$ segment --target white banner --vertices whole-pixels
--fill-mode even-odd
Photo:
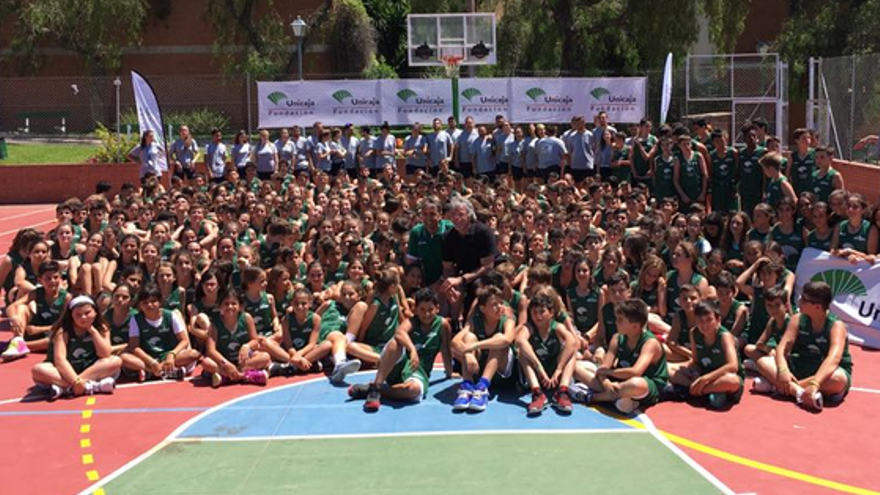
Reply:
[[[149,130],[153,131],[155,143],[160,147],[161,152],[157,158],[158,166],[163,172],[168,170],[167,153],[167,149],[162,122],[161,112],[154,92],[148,81],[136,71],[131,71],[132,83],[138,117],[139,128],[141,133]]]
[[[356,125],[378,125],[382,122],[380,91],[381,80],[369,80],[365,81],[319,81],[297,82],[258,82],[259,120],[259,127],[266,128],[290,127],[296,124],[307,127],[318,121],[328,125],[342,125],[349,123]]]
[[[381,83],[382,119],[392,125],[407,125],[415,123],[430,124],[435,117],[439,117],[445,121],[447,117],[452,116],[452,102],[451,81],[447,79],[385,79]]]
[[[511,79],[512,120],[516,122],[545,122],[568,123],[574,115],[584,115],[589,122],[594,115],[601,111],[607,112],[611,123],[638,123],[646,114],[646,78],[641,78],[517,78]]]
[[[307,127],[318,121],[330,125],[378,125],[385,121],[392,125],[408,125],[416,122],[428,124],[437,116],[445,121],[452,113],[451,81],[447,79],[419,79],[348,81],[258,82],[259,127],[268,128],[290,127],[295,124]],[[636,123],[646,115],[646,78],[498,78],[494,79],[460,79],[459,84],[460,117],[472,116],[478,123],[491,123],[499,113],[514,122],[537,122],[568,123],[574,115],[583,115],[589,120],[600,111],[606,111],[612,123]]]
[[[834,297],[830,310],[848,326],[850,342],[868,347],[880,349],[880,264],[870,265],[864,262],[853,265],[843,258],[832,256],[827,252],[807,247],[802,253],[796,272],[797,280],[796,287],[799,295],[801,286],[810,281],[824,281],[831,286]]]
[[[494,124],[496,115],[500,114],[510,119],[511,83],[509,78],[467,78],[459,80],[459,99],[460,117],[463,121],[468,116],[472,117],[476,123],[489,123]]]
[[[660,120],[658,124],[661,125],[665,123],[668,114],[668,110],[671,102],[672,90],[672,74],[673,54],[670,52],[667,57],[665,65],[662,88],[661,95],[661,101]]]

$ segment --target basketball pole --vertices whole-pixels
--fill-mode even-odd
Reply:
[[[459,115],[460,117],[459,90],[459,78],[458,69],[457,66],[451,78],[452,92],[452,102],[453,116],[455,120],[456,124],[460,124]]]

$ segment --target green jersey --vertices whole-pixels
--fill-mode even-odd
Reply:
[[[675,269],[668,271],[666,278],[667,282],[666,293],[666,298],[668,309],[668,314],[673,315],[680,307],[678,300],[680,292],[679,277],[679,272]],[[686,283],[696,287],[705,278],[698,273],[694,272]]]
[[[693,153],[689,159],[685,159],[684,156],[680,157],[679,182],[680,186],[686,197],[680,198],[683,200],[687,199],[691,202],[696,202],[702,190],[703,178],[703,171],[700,165],[699,158],[699,154]]]
[[[820,238],[816,231],[817,230],[811,230],[807,237],[807,241],[806,246],[812,248],[819,249],[825,251],[831,251],[831,243],[833,235],[833,231],[828,232],[825,238]]]
[[[77,336],[75,332],[65,332],[68,337],[66,345],[66,356],[67,360],[77,374],[81,374],[98,360],[97,352],[92,335],[88,331],[81,336]],[[54,343],[50,341],[45,362],[54,364]]]
[[[153,358],[160,360],[164,359],[165,355],[176,347],[178,340],[173,331],[173,321],[174,313],[170,310],[162,309],[159,323],[155,326],[149,322],[143,314],[139,313],[134,316],[135,322],[138,328],[140,348]]]
[[[809,148],[806,155],[802,157],[796,150],[791,157],[792,162],[791,167],[792,184],[797,195],[803,192],[808,192],[813,190],[812,177],[813,179],[813,173],[816,168],[816,161],[815,159],[816,153],[814,148]]]
[[[767,181],[764,193],[763,202],[769,204],[775,208],[778,207],[779,203],[783,196],[783,183],[789,181],[784,175],[780,175],[778,178],[770,179]]]
[[[179,311],[183,316],[184,312],[183,303],[181,296],[181,290],[175,286],[172,290],[168,297],[164,300],[162,306],[164,309],[173,310]]]
[[[284,317],[288,324],[289,334],[292,347],[297,350],[304,348],[308,343],[310,337],[314,327],[314,313],[309,311],[304,321],[300,322],[294,313],[286,313]]]
[[[866,254],[868,250],[868,239],[871,226],[869,220],[863,220],[856,231],[852,232],[849,227],[850,223],[849,220],[844,220],[839,225],[838,248],[844,249],[849,248]]]
[[[703,374],[712,372],[726,365],[727,361],[725,353],[722,344],[722,335],[731,333],[726,327],[722,326],[718,328],[714,341],[710,345],[699,330],[694,329],[692,333],[696,355],[696,361],[700,364]],[[737,375],[741,378],[745,378],[744,369],[738,356],[737,358]]]
[[[568,289],[568,295],[571,305],[570,309],[573,314],[576,328],[581,332],[586,332],[592,328],[598,322],[598,311],[599,291],[596,287],[592,287],[586,294],[580,295],[576,287]]]
[[[760,202],[764,185],[764,177],[762,169],[759,164],[759,161],[767,151],[762,147],[758,147],[751,151],[746,148],[741,149],[739,155],[739,191],[743,204],[743,209],[747,214],[751,215],[755,206]]]
[[[719,150],[715,149],[711,154],[712,164],[712,177],[711,181],[712,201],[712,210],[724,213],[739,211],[739,202],[737,196],[737,177],[736,160],[734,148],[729,147],[724,151],[723,155],[719,154]]]
[[[808,316],[801,314],[798,329],[798,333],[791,350],[790,363],[793,374],[800,379],[815,375],[824,360],[828,355],[830,348],[830,329],[838,318],[833,314],[828,312],[823,327],[817,332],[813,331],[811,320]],[[852,359],[848,347],[848,340],[844,338],[844,346],[842,355],[838,366],[851,375],[853,367]]]
[[[675,157],[674,155],[667,158],[663,157],[661,153],[654,157],[654,196],[659,199],[678,197],[674,184],[674,167]]]
[[[783,322],[780,326],[774,318],[769,320],[770,329],[770,333],[766,342],[767,348],[775,349],[782,338],[787,328],[791,318],[791,315],[786,314]]]
[[[650,164],[644,157],[639,150],[634,148],[633,157],[633,167],[635,168],[636,174],[640,177],[645,177],[648,173],[650,168]],[[647,139],[635,138],[641,145],[646,155],[650,155],[651,151],[657,143],[657,138],[653,135],[648,134]]]
[[[67,289],[60,289],[58,294],[50,300],[45,288],[41,285],[35,288],[34,301],[36,305],[35,312],[31,320],[30,324],[34,326],[48,326],[52,325],[58,321],[63,311],[67,295]],[[43,335],[25,334],[25,340],[33,340],[48,336],[48,331]]]
[[[411,230],[408,242],[407,254],[412,257],[417,258],[423,270],[425,286],[431,285],[442,277],[442,240],[445,234],[454,227],[450,221],[444,219],[440,221],[434,233],[429,233],[423,224],[418,224]]]
[[[643,330],[636,342],[631,343],[625,334],[620,334],[616,337],[618,342],[617,359],[615,367],[619,369],[631,367],[635,365],[639,358],[646,343],[657,338],[648,330]],[[655,362],[649,364],[642,376],[646,380],[650,381],[656,386],[656,390],[663,390],[668,380],[668,375],[667,364],[665,354],[661,349]]]
[[[734,299],[726,315],[722,315],[721,322],[723,327],[732,331],[735,325],[736,317],[740,307],[741,307],[745,304],[741,301]],[[746,323],[740,333],[741,335],[746,334],[747,336],[749,325],[748,318],[746,318]]]
[[[376,312],[365,333],[364,342],[372,346],[384,346],[394,335],[399,323],[399,307],[396,295],[389,297],[387,303],[383,302],[380,297],[375,297],[372,303],[376,308]]]
[[[542,337],[533,323],[529,320],[528,324],[530,335],[528,340],[538,359],[548,376],[553,374],[556,370],[558,364],[558,360],[563,348],[563,344],[557,333],[558,322],[551,321],[546,338]]]
[[[239,352],[242,346],[246,344],[251,340],[247,329],[245,313],[240,314],[233,329],[227,327],[222,318],[217,317],[212,320],[217,334],[216,349],[225,359],[236,365],[239,365]]]
[[[804,240],[801,229],[796,226],[789,233],[783,232],[781,225],[777,224],[771,229],[770,234],[772,240],[780,244],[783,250],[785,265],[789,270],[795,271],[800,258],[801,253],[806,246]]]
[[[7,295],[15,285],[15,281],[14,278],[17,267],[22,266],[25,260],[20,253],[11,251],[7,255],[7,257],[11,263],[10,271],[7,275],[5,280],[2,281],[2,287]]]
[[[829,170],[823,174],[823,172],[819,169],[814,170],[812,176],[812,192],[818,197],[818,201],[827,202],[830,195],[834,190],[834,177],[838,175],[839,171],[829,168]]]
[[[419,355],[419,367],[426,376],[430,376],[436,356],[441,351],[442,338],[443,318],[439,316],[435,316],[431,323],[425,328],[417,316],[410,319],[412,327],[409,336]]]
[[[493,327],[489,328],[486,321],[485,316],[478,306],[474,311],[471,317],[471,330],[480,342],[487,339],[502,331],[507,320],[507,315],[502,315],[497,324]]]
[[[628,166],[614,166],[611,173],[621,181],[630,181],[631,175],[631,168]],[[630,147],[624,146],[625,147],[613,151],[612,156],[612,162],[627,161],[629,160],[630,151]]]
[[[129,329],[130,321],[135,312],[133,309],[128,312],[122,322],[118,324],[115,321],[113,315],[114,312],[112,308],[108,308],[104,314],[104,318],[110,329],[111,345],[115,346],[127,343],[129,342]]]
[[[600,342],[599,344],[607,349],[611,343],[612,337],[618,332],[616,321],[616,317],[614,311],[614,303],[608,302],[602,306],[601,313],[602,322],[604,327],[605,338],[604,342]]]
[[[341,304],[335,301],[331,301],[329,305],[321,315],[321,323],[319,329],[319,342],[324,341],[329,334],[335,331],[343,333],[347,332],[347,318],[349,311]]]
[[[246,295],[243,298],[244,311],[253,317],[255,327],[258,335],[265,336],[269,336],[273,334],[275,330],[273,325],[272,310],[272,305],[270,304],[268,296],[266,292],[261,292],[259,298],[255,301],[250,300]]]

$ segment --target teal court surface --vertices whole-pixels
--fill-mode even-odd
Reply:
[[[598,489],[609,493],[692,494],[733,493],[660,435],[649,423],[612,417],[601,410],[578,405],[571,416],[560,416],[549,407],[540,418],[527,418],[525,412],[528,396],[518,397],[513,393],[496,396],[485,413],[452,413],[451,404],[457,389],[457,380],[445,380],[441,372],[435,371],[428,398],[416,406],[385,402],[377,414],[364,413],[361,401],[349,401],[344,387],[334,387],[321,377],[254,393],[211,408],[179,427],[165,441],[83,493],[93,493],[100,488],[107,494],[168,494],[325,493],[422,494],[475,493],[487,494],[588,493]],[[352,383],[366,382],[373,373],[362,373],[349,377]]]

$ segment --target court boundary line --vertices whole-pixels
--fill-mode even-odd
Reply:
[[[640,412],[637,417],[647,431],[656,439],[673,453],[710,483],[726,495],[736,495],[736,493],[713,474],[686,453],[661,433],[654,424],[652,420],[644,412]]]
[[[7,216],[0,218],[0,223],[10,220],[21,218],[32,215],[54,211],[56,207],[51,207],[46,209],[31,211],[10,216]]]
[[[170,440],[169,443],[197,444],[202,443],[230,443],[281,440],[325,440],[348,439],[395,438],[401,437],[428,436],[432,437],[445,436],[517,435],[538,435],[583,434],[650,433],[646,430],[631,428],[626,429],[610,428],[596,428],[594,429],[570,429],[548,430],[528,429],[522,430],[500,429],[468,430],[420,431],[374,433],[330,434],[306,435],[253,436],[241,437],[178,437]]]
[[[16,234],[21,230],[27,228],[33,228],[56,222],[57,222],[57,219],[53,218],[52,219],[37,223],[29,225],[24,226],[19,228],[3,232],[0,232],[0,237],[12,234]]]

